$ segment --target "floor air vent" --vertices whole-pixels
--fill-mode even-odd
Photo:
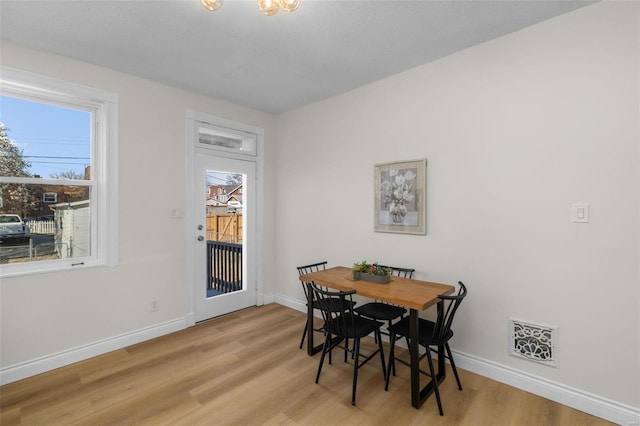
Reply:
[[[511,355],[523,358],[546,365],[552,366],[556,366],[557,356],[557,328],[549,326],[541,325],[510,318],[509,320],[510,332],[510,351]]]

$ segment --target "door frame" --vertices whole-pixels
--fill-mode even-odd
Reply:
[[[226,119],[208,114],[196,112],[188,109],[186,113],[185,151],[185,199],[184,222],[185,246],[185,296],[186,310],[185,319],[187,327],[195,325],[195,293],[198,285],[203,285],[195,282],[195,262],[197,254],[193,242],[198,234],[196,228],[196,204],[198,197],[202,198],[202,194],[196,194],[193,185],[193,175],[195,166],[196,146],[198,138],[198,123],[204,123],[219,127],[223,127],[238,131],[248,132],[256,135],[256,155],[250,157],[244,154],[239,154],[211,149],[211,155],[240,160],[252,160],[256,162],[256,233],[255,237],[256,247],[256,306],[264,305],[264,209],[263,148],[264,130],[259,127]]]

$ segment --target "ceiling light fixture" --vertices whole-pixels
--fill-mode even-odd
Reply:
[[[300,0],[256,0],[260,9],[265,15],[270,16],[276,14],[280,9],[291,12],[297,9],[300,3]],[[214,11],[220,8],[223,4],[223,0],[201,0],[202,5],[207,9],[211,11]]]
[[[222,6],[223,2],[223,0],[201,0],[201,4],[207,9],[211,11],[214,11],[218,9]]]

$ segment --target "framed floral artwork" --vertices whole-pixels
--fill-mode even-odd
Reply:
[[[426,159],[415,160],[389,163],[375,165],[374,172],[375,192],[374,196],[375,210],[374,224],[376,232],[384,232],[426,235]]]

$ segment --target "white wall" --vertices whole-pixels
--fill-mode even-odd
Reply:
[[[134,333],[136,338],[154,335],[153,329],[163,332],[186,325],[184,219],[169,219],[169,208],[185,208],[185,113],[189,109],[265,128],[265,165],[272,161],[273,127],[274,117],[268,114],[212,99],[106,69],[20,47],[4,41],[1,46],[3,65],[114,92],[119,95],[119,142],[120,264],[114,267],[3,279],[0,288],[1,332],[1,367],[5,370],[41,359],[74,351],[81,355],[94,353],[91,349],[81,350],[97,342],[107,342],[95,350],[112,348],[111,340],[130,341],[121,337]],[[266,252],[265,293],[271,293],[273,256]],[[265,176],[265,207],[270,211],[273,175],[268,167]],[[160,311],[150,312],[151,299],[159,299]],[[265,240],[273,239],[272,226],[265,227]],[[274,215],[269,213],[264,221],[267,226]]]
[[[333,265],[350,265],[363,259],[417,269],[417,278],[448,283],[464,280],[470,292],[458,315],[452,347],[465,354],[611,400],[640,408],[639,236],[640,238],[638,4],[633,2],[598,3],[319,103],[279,116],[276,180],[279,205],[296,207],[277,211],[277,281],[284,300],[303,299],[294,266],[326,259]],[[373,165],[378,163],[427,157],[427,236],[375,233],[373,229]],[[559,359],[557,369],[508,356],[508,317],[559,327]],[[590,224],[570,224],[571,203],[590,203]]]

